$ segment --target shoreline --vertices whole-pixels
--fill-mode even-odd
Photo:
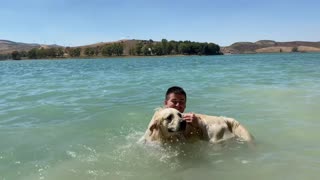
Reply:
[[[82,57],[70,57],[54,58],[34,59],[23,59],[19,60],[7,59],[1,59],[0,61],[18,61],[37,60],[77,60],[96,59],[116,59],[123,58],[127,59],[134,58],[154,58],[173,57],[180,57],[205,56],[222,56],[243,55],[262,55],[266,54],[266,55],[285,54],[305,54],[316,53],[316,54],[320,53],[320,52],[266,52],[262,53],[241,53],[235,54],[229,53],[218,55],[180,55],[182,54],[176,55],[171,55],[155,56],[157,55],[151,56],[134,56],[130,55],[118,56],[106,56]]]
[[[136,56],[126,55],[124,56],[103,56],[85,57],[82,56],[78,57],[68,57],[56,58],[52,58],[34,59],[24,59],[16,60],[10,59],[0,60],[1,61],[18,61],[35,60],[63,60],[70,59],[74,60],[91,59],[110,59],[127,58],[147,58],[151,57],[153,58],[170,57],[175,57],[198,56],[217,56],[215,55],[171,55],[155,56],[157,55],[151,56]]]

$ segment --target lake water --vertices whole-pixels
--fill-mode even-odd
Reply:
[[[65,60],[44,60],[4,61],[0,62],[0,180],[58,180],[103,180],[107,179],[122,180],[128,179],[132,180],[165,179],[172,180],[211,179],[243,179],[282,180],[319,179],[320,159],[320,54],[313,53],[263,54],[250,55],[132,58]],[[174,85],[182,86],[188,94],[187,112],[192,112],[233,117],[242,123],[256,138],[256,147],[252,149],[243,144],[228,144],[222,147],[209,145],[204,142],[165,148],[137,143],[146,129],[156,107],[162,106],[166,89]]]

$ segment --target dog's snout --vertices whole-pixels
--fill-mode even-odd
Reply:
[[[185,120],[181,120],[180,123],[180,130],[184,131],[186,128],[186,126],[187,124]]]

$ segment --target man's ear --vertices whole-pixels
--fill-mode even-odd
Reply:
[[[164,107],[168,106],[167,105],[167,100],[164,100]]]

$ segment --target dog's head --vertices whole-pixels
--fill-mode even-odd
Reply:
[[[156,128],[156,130],[160,130],[163,136],[164,135],[166,137],[172,136],[178,134],[182,132],[186,129],[186,122],[187,121],[183,120],[182,115],[179,111],[173,108],[162,108],[164,109],[160,109],[154,113],[156,114],[154,115],[152,120],[153,122],[149,128],[149,129],[152,133]]]

